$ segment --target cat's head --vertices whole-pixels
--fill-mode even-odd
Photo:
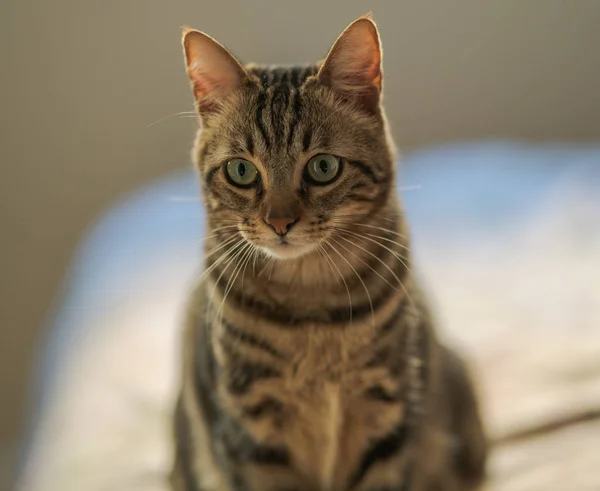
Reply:
[[[269,255],[280,258],[294,258],[319,249],[338,229],[350,228],[353,223],[367,219],[387,204],[393,184],[393,154],[380,104],[382,79],[380,42],[377,29],[370,17],[362,17],[351,24],[336,41],[325,60],[313,66],[267,68],[240,64],[232,54],[205,33],[187,29],[183,36],[185,60],[201,122],[195,150],[209,222],[213,231],[227,237],[237,234]]]

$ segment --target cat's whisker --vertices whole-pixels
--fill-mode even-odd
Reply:
[[[342,244],[334,238],[330,238],[335,242],[343,249],[354,256],[357,259],[385,282],[393,289],[398,290],[399,288],[391,283],[385,277],[372,267],[365,261],[356,253]],[[374,257],[378,259],[378,257],[371,253],[367,250],[350,241],[350,240],[343,237],[338,237],[344,240],[352,245],[361,249],[370,254]]]
[[[255,247],[255,253],[253,257],[253,266],[252,264],[253,275],[256,276],[256,262],[258,258],[260,253],[261,253],[260,249],[256,246]]]
[[[213,248],[212,250],[205,253],[205,257],[208,258],[208,257],[231,244],[234,240],[239,238],[240,241],[244,241],[243,237],[239,237],[239,236],[240,235],[236,234],[231,237],[227,239],[223,242]]]
[[[393,220],[393,219],[386,216],[380,216],[379,218],[390,222],[395,224],[399,223],[395,220]]]
[[[370,218],[374,215],[370,212],[365,213],[359,213],[339,214],[337,213],[331,217],[334,218],[346,218],[344,217],[353,218]],[[380,217],[387,216],[393,216],[402,217],[406,214],[400,211],[393,211],[389,210],[387,211],[383,211],[377,214],[377,217],[382,218]]]
[[[384,261],[375,254],[364,247],[358,244],[343,236],[339,236],[339,238],[347,242],[351,245],[361,250],[369,255],[381,263],[391,274],[396,281],[401,285],[401,281],[390,266]]]
[[[218,237],[223,235],[223,233],[215,233],[213,234],[201,237],[195,239],[196,242],[202,242],[212,238]],[[213,231],[221,231],[226,229],[223,227],[220,229],[213,229]],[[234,226],[230,226],[232,227],[226,227],[229,228],[237,228]]]
[[[195,112],[191,111],[183,111],[181,112],[176,113],[169,115],[168,115],[157,120],[147,126],[149,128],[158,124],[166,120],[170,119],[174,117],[182,117],[184,116],[191,117],[192,114],[196,117],[198,117]]]
[[[253,250],[253,244],[247,242],[247,245],[241,250],[245,251],[237,256],[236,257],[236,264],[232,273],[227,283],[224,293],[223,298],[216,315],[215,318],[219,318],[219,323],[222,324],[224,311],[223,309],[226,300],[238,277],[247,257],[248,257]]]
[[[218,227],[216,227],[209,225],[208,228],[212,231],[225,230],[226,228],[225,227],[231,228],[235,228],[239,230],[239,221],[233,220],[232,221],[228,221],[218,225],[221,225]]]
[[[233,288],[239,274],[242,272],[242,285],[241,290],[243,295],[243,280],[246,267],[254,252],[255,247],[252,243],[248,243],[250,247],[247,250],[239,260],[239,268],[233,280],[229,289]],[[229,291],[226,292],[229,293]]]
[[[409,267],[400,255],[399,255],[394,251],[386,246],[372,239],[360,236],[360,234],[353,233],[357,238],[370,241],[383,248],[389,251],[403,266],[407,271],[410,275],[411,272]],[[380,258],[357,244],[353,244],[362,249],[366,252],[372,255],[378,259],[386,268],[392,272],[392,274],[399,284],[410,303],[414,306],[414,303],[402,281],[398,277],[385,262],[383,262]],[[352,243],[352,242],[345,238],[340,236],[340,238]],[[341,232],[351,233],[349,231],[341,230]]]
[[[271,263],[270,271],[269,272],[268,281],[271,281],[272,274],[273,272],[276,260],[274,257]]]
[[[330,246],[339,256],[350,268],[354,273],[359,280],[363,287],[367,296],[370,308],[372,325],[373,329],[375,328],[375,321],[374,310],[372,300],[370,294],[366,285],[364,281],[360,275],[348,259],[345,258],[343,254],[342,254],[334,247],[328,242],[327,242]],[[333,240],[338,244],[340,243],[331,238],[329,239]]]
[[[394,230],[383,227],[376,226],[368,224],[357,223],[346,221],[338,221],[334,219],[332,221],[343,224],[359,226],[375,229],[383,231],[400,237],[401,238],[405,238],[405,236],[399,232],[398,232]]]
[[[206,304],[206,315],[208,318],[209,310],[212,310],[212,300],[216,290],[218,283],[225,272],[228,268],[231,263],[232,258],[229,258],[228,254],[233,251],[234,247],[243,247],[242,243],[243,239],[240,239],[240,241],[230,248],[209,268],[205,272],[203,276],[207,279],[209,273],[215,269],[218,265],[222,263],[227,259],[230,259],[226,262],[225,267],[215,282],[208,300]],[[239,254],[240,250],[240,249],[234,252],[233,259]]]
[[[221,224],[219,223],[230,224],[239,224],[240,220],[239,218],[224,217],[220,217],[218,220],[214,220],[215,224]]]
[[[224,261],[227,259],[229,254],[234,251],[234,249],[240,246],[244,241],[244,239],[239,239],[239,241],[234,244],[221,255],[210,267],[203,271],[201,275],[198,280],[198,284],[202,283],[202,281],[206,279],[210,273]]]
[[[207,305],[209,306],[213,306],[213,299],[221,279],[228,269],[231,264],[237,261],[238,258],[246,251],[250,244],[246,242],[236,252],[226,263],[218,278],[214,283]],[[224,303],[226,295],[224,293],[224,297],[219,308],[216,313],[213,319],[214,321],[218,318],[221,308]],[[226,285],[226,292],[233,275],[230,275],[229,279]],[[235,265],[234,270],[235,272]]]
[[[366,232],[360,232],[352,230],[349,228],[337,226],[333,226],[328,228],[328,230],[332,230],[338,232],[343,232],[348,233],[363,239],[367,236],[371,237],[385,240],[390,243],[393,244],[406,251],[410,251],[409,246],[401,242],[392,240],[379,235],[373,234]],[[397,234],[400,239],[408,239],[403,235]],[[396,254],[400,254],[400,252],[396,252]],[[402,258],[407,259],[403,255]]]
[[[383,248],[389,252],[400,261],[402,265],[406,268],[406,269],[410,274],[410,269],[408,265],[403,261],[409,259],[402,256],[398,253],[387,246],[378,241],[355,232],[341,229],[339,232],[349,234],[362,240],[370,242],[375,244]]]
[[[335,262],[331,257],[331,256],[323,246],[322,248],[323,252],[329,260],[330,264],[334,267],[342,281],[346,289],[347,294],[349,303],[349,325],[353,324],[352,323],[353,317],[353,313],[352,298],[350,290],[343,274]],[[329,242],[327,239],[324,244],[328,246],[334,250],[339,253]]]
[[[410,248],[406,245],[388,238],[381,236],[373,234],[368,233],[364,233],[362,234],[358,234],[358,235],[371,237],[377,239],[383,240],[399,247],[405,250],[410,250]],[[409,259],[407,257],[403,256],[401,254],[399,255],[405,259]]]
[[[229,259],[214,285],[209,300],[206,305],[206,315],[208,315],[209,309],[211,309],[213,297],[219,281],[228,268],[231,263],[231,260],[239,254],[240,250],[239,248],[243,246],[244,239],[242,237],[239,241],[232,245],[208,268],[203,272],[198,281],[198,285],[209,278],[210,273],[216,269],[221,264]],[[230,254],[233,253],[233,258],[230,259]]]
[[[375,239],[383,240],[396,246],[406,251],[410,251],[410,248],[406,245],[388,238],[374,234],[366,233],[361,233],[346,229],[342,228],[338,228],[337,231],[345,233],[350,234],[361,239],[375,243],[385,248],[394,254],[402,258],[403,259],[408,260],[409,258],[401,254],[400,252],[389,249],[384,245],[374,240]]]
[[[259,272],[257,277],[261,277],[263,273],[267,270],[268,267],[272,265],[272,264],[275,260],[274,258],[270,257],[267,256],[267,260],[266,260],[264,265],[260,272]]]
[[[244,278],[246,269],[248,265],[252,260],[253,258],[255,261],[258,248],[253,244],[251,244],[251,253],[248,258],[244,266],[243,273],[242,271],[241,287],[242,295],[244,291]]]
[[[212,230],[210,231],[220,229],[223,227],[232,227],[239,228],[240,224],[239,220],[235,219],[231,219],[227,220],[222,220],[218,221],[221,223],[218,223],[219,227],[216,227],[209,225],[209,228]]]
[[[336,284],[340,286],[340,278],[338,274],[333,268],[330,263],[322,244],[317,244],[317,251],[326,261],[333,274],[336,280]]]
[[[237,229],[239,227],[236,225],[224,225],[224,226],[213,228],[212,227],[211,231],[216,232],[220,231],[235,228],[233,229]]]
[[[227,250],[223,252],[219,258],[212,263],[202,274],[199,280],[201,280],[208,274],[213,270],[220,264],[227,259],[230,253],[235,251],[235,249],[239,247],[243,244],[244,240],[240,238],[236,243],[232,244],[228,244],[231,246]]]

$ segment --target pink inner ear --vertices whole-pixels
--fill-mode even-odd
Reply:
[[[238,61],[224,48],[207,35],[196,31],[190,31],[184,35],[184,46],[189,76],[193,86],[194,93],[200,107],[204,109],[211,107],[218,103],[219,98],[224,96],[228,92],[240,87],[245,73]]]
[[[196,92],[201,93],[207,93],[211,91],[216,84],[214,80],[208,75],[202,71],[200,66],[198,62],[194,62],[190,67],[188,71],[190,78]]]
[[[381,57],[377,32],[373,22],[367,19],[360,19],[347,28],[334,45],[322,69],[322,75],[332,87],[342,91],[354,92],[363,90],[368,87],[376,87],[379,91],[381,87]]]
[[[362,47],[355,53],[350,53],[349,59],[344,63],[339,63],[343,66],[340,68],[348,73],[347,78],[354,79],[360,84],[370,84],[379,86],[381,77],[380,70],[380,60],[377,46],[372,46],[367,49]]]
[[[216,98],[220,95],[239,86],[239,84],[234,77],[228,76],[224,73],[216,73],[212,75],[202,69],[201,65],[194,63],[190,68],[188,73],[192,82],[195,95],[197,99],[209,99]]]

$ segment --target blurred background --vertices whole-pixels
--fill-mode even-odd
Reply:
[[[192,98],[184,71],[180,43],[180,26],[187,25],[206,31],[226,45],[242,60],[276,64],[313,61],[322,58],[339,33],[353,19],[371,10],[381,32],[384,47],[385,103],[397,143],[405,153],[428,146],[466,140],[513,139],[534,142],[579,142],[600,141],[600,1],[539,0],[526,2],[515,0],[434,2],[426,1],[321,1],[283,2],[278,0],[206,2],[198,1],[105,0],[99,3],[70,0],[4,0],[0,5],[0,122],[0,207],[1,217],[0,272],[0,488],[5,490],[16,459],[28,409],[29,385],[45,322],[51,315],[62,290],[67,268],[85,232],[116,199],[152,180],[189,167],[189,153],[196,122],[173,114],[192,109]]]

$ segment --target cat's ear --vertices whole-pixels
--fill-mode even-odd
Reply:
[[[321,67],[318,74],[318,80],[344,98],[354,101],[368,111],[375,111],[378,107],[382,85],[382,78],[381,63],[382,55],[378,30],[370,15],[359,18],[349,25],[339,37],[334,44]]]
[[[187,71],[197,103],[198,111],[207,112],[218,106],[223,97],[232,91],[240,88],[247,76],[246,72],[238,60],[224,47],[208,35],[192,29],[184,29],[182,40]]]

